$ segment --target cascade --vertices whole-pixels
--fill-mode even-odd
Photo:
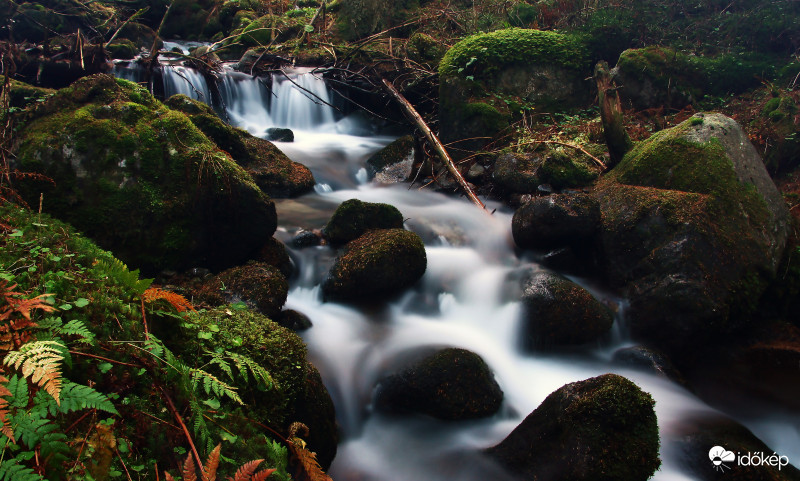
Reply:
[[[716,411],[679,385],[646,372],[627,369],[611,362],[611,354],[618,348],[632,345],[621,327],[621,313],[616,317],[614,336],[583,352],[538,354],[524,351],[518,344],[520,303],[505,296],[513,271],[537,265],[533,260],[515,252],[510,230],[512,212],[497,203],[487,202],[488,210],[498,209],[491,217],[463,200],[403,185],[383,186],[370,183],[359,173],[368,157],[391,141],[392,137],[353,135],[366,130],[361,120],[338,119],[335,111],[319,99],[331,102],[324,80],[307,69],[274,76],[271,90],[260,80],[233,72],[222,72],[217,84],[224,110],[230,122],[260,136],[273,126],[295,129],[295,143],[275,143],[293,160],[308,165],[320,185],[315,191],[295,199],[275,199],[280,226],[275,236],[287,243],[298,230],[322,227],[340,203],[350,198],[394,204],[407,220],[405,226],[425,239],[428,268],[420,284],[381,309],[363,310],[353,306],[322,301],[319,287],[335,253],[329,246],[290,250],[299,274],[293,279],[286,307],[308,315],[314,326],[302,335],[334,401],[343,438],[330,472],[336,480],[365,479],[380,481],[503,480],[503,475],[480,461],[475,451],[498,443],[552,392],[565,384],[612,371],[627,377],[653,396],[660,429],[662,466],[652,479],[663,481],[696,479],[679,467],[683,453],[673,451],[674,427],[691,415]],[[501,412],[488,420],[446,423],[416,416],[390,417],[373,411],[372,394],[377,381],[397,368],[397,360],[421,350],[440,347],[461,347],[478,353],[490,366],[505,395]],[[739,420],[776,451],[788,456],[795,465],[800,458],[800,421],[795,417],[762,415]],[[587,279],[571,278],[623,312],[625,301],[591,284]],[[187,92],[171,74],[165,74],[165,91],[168,77],[175,92]],[[210,103],[204,79],[188,92],[200,91]],[[184,78],[194,78],[189,68],[182,71]]]

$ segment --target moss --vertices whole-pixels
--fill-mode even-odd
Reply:
[[[409,58],[419,63],[428,63],[434,66],[438,64],[446,52],[446,48],[442,44],[432,37],[424,33],[416,32],[409,39],[406,45],[406,52]]]
[[[537,172],[540,182],[550,184],[554,189],[559,190],[567,188],[583,187],[588,185],[598,178],[598,174],[592,170],[587,162],[579,158],[571,157],[562,152],[556,152],[544,160]]]
[[[484,78],[511,65],[523,65],[532,63],[555,64],[571,70],[583,70],[587,65],[587,59],[585,48],[577,37],[550,31],[513,28],[470,36],[455,45],[447,51],[439,66],[440,76],[459,75],[473,75],[477,78]]]
[[[363,202],[357,199],[351,199],[340,204],[324,229],[325,236],[332,244],[342,244],[357,238],[370,229],[403,228],[403,217],[399,210],[390,204]]]
[[[24,108],[35,103],[42,102],[48,97],[55,94],[55,90],[33,86],[17,80],[10,80],[9,99],[9,107]],[[0,85],[4,83],[5,77],[0,74]]]

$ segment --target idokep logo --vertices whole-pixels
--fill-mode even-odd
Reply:
[[[762,452],[748,453],[743,454],[739,453],[735,454],[731,451],[727,450],[721,446],[714,446],[709,451],[709,457],[715,470],[722,472],[726,469],[731,469],[731,465],[744,466],[766,466],[777,467],[779,471],[785,466],[789,464],[788,456],[779,455],[774,452],[770,455]]]

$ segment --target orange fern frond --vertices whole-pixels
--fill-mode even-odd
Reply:
[[[259,459],[246,463],[239,468],[233,477],[229,477],[227,481],[264,481],[277,469],[267,469],[256,473],[257,467],[265,460]]]
[[[149,303],[162,299],[172,305],[178,312],[191,311],[195,311],[195,309],[191,303],[184,297],[179,294],[159,288],[149,288],[144,291],[142,297],[143,301]]]
[[[216,473],[220,458],[221,448],[221,444],[218,444],[211,453],[210,453],[202,470],[202,481],[216,481]]]
[[[184,481],[197,481],[197,478],[195,469],[195,465],[191,454],[187,456],[186,460],[184,463],[182,475]]]
[[[265,481],[276,469],[271,469],[263,470],[257,473],[255,472],[258,467],[264,460],[258,459],[246,463],[239,468],[233,477],[227,477],[228,481]],[[216,481],[216,473],[221,455],[221,444],[218,444],[209,455],[207,460],[201,471],[202,481]],[[183,466],[182,473],[183,481],[197,481],[196,467],[191,454],[189,454],[186,459]],[[176,481],[169,473],[165,472],[165,477],[166,481]]]
[[[13,442],[16,442],[11,427],[7,422],[7,417],[9,413],[7,396],[11,396],[12,394],[5,384],[8,382],[8,379],[2,375],[0,375],[0,433],[6,436]]]
[[[289,441],[288,446],[293,458],[299,462],[300,473],[296,478],[301,481],[333,481],[322,469],[319,464],[315,453],[307,449],[306,442],[296,435],[298,431],[302,431],[307,437],[309,431],[307,426],[302,423],[296,422],[289,426]]]
[[[35,322],[31,321],[31,311],[36,309],[51,313],[55,308],[46,303],[44,299],[50,294],[44,294],[28,299],[24,297],[26,293],[14,290],[18,284],[11,285],[5,280],[0,280],[0,349],[5,351],[13,349],[22,345],[29,339],[29,335],[23,332],[26,328],[36,326]]]

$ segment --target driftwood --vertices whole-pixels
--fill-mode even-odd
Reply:
[[[597,62],[594,73],[594,78],[597,84],[598,92],[598,99],[605,138],[609,151],[610,160],[609,167],[614,167],[632,147],[632,143],[624,127],[621,103],[616,87],[612,81],[608,65],[605,61]]]
[[[465,180],[455,165],[453,161],[435,134],[430,129],[416,110],[400,92],[389,82],[385,79],[381,80],[388,91],[400,104],[406,113],[410,118],[423,133],[428,141],[434,148],[440,158],[445,164],[448,170],[453,176],[464,191],[468,198],[476,205],[485,210],[485,205],[475,194],[469,185]]]

